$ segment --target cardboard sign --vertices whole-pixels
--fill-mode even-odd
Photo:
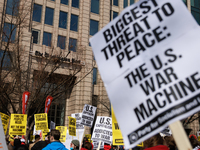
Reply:
[[[41,114],[36,114],[34,115],[35,121],[35,130],[43,130],[48,129],[48,122],[47,113],[39,113]]]
[[[173,122],[187,117],[199,111],[200,99],[200,70],[199,66],[200,62],[199,56],[200,40],[200,28],[181,0],[153,0],[149,1],[145,0],[141,0],[123,10],[122,13],[96,34],[90,40],[100,73],[108,94],[109,98],[111,102],[124,139],[126,149],[131,148],[161,131]]]
[[[70,115],[72,116],[70,117],[76,118],[76,129],[84,129],[84,125],[81,124],[82,113],[75,113]]]
[[[85,137],[88,138],[88,142],[91,142],[91,134],[85,134]]]
[[[2,122],[1,119],[2,121],[1,116],[0,114],[0,136],[1,134],[0,139],[0,150],[8,150],[7,145],[5,139],[4,131]]]
[[[96,141],[100,141],[110,144],[112,143],[112,118],[103,116],[97,116],[97,117],[94,128],[92,136],[92,139],[90,140]]]
[[[26,131],[27,119],[27,115],[25,114],[11,114],[10,124],[9,129],[9,135],[26,135]]]
[[[90,106],[92,105],[85,104],[84,108],[83,109],[82,115],[81,124],[91,127],[92,127],[95,115],[96,109],[96,107],[94,106]]]
[[[113,145],[124,145],[123,138],[122,134],[119,128],[119,126],[114,113],[113,108],[111,108],[112,114],[112,130],[113,136],[112,134],[113,140]]]
[[[67,117],[69,118],[69,135],[74,136],[76,136],[76,118],[71,117]]]
[[[93,141],[93,149],[97,149],[99,144],[99,141]],[[104,142],[101,142],[100,147],[100,149],[104,149]]]
[[[7,130],[10,117],[9,116],[5,114],[0,112],[1,119],[3,126],[5,136],[7,131]]]
[[[60,131],[60,140],[61,142],[65,142],[66,141],[67,127],[65,126],[56,126],[56,129]]]

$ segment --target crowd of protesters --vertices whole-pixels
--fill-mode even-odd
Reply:
[[[27,145],[25,142],[25,139],[16,137],[15,138],[14,140],[10,142],[7,139],[8,150],[68,150],[65,146],[65,145],[60,142],[60,134],[59,130],[53,129],[46,135],[45,141],[42,141],[40,135],[35,135],[35,141]],[[143,142],[143,147],[139,147],[137,146],[131,149],[134,150],[178,150],[174,139],[173,136],[162,136],[159,134],[156,135],[148,139]],[[70,144],[70,150],[93,150],[93,144],[88,141],[87,137],[84,137],[81,146],[79,140],[72,140]],[[189,140],[193,149],[194,150],[200,150],[200,143],[195,135],[189,135]],[[111,145],[104,143],[104,148],[99,150],[124,150],[124,146],[119,146]]]

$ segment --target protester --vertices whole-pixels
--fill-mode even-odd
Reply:
[[[116,145],[112,145],[110,150],[118,150],[118,147]]]
[[[35,144],[36,143],[40,140],[40,135],[35,135],[35,139],[34,143],[29,144],[29,150],[31,150],[31,149]]]
[[[80,144],[78,140],[72,140],[71,144],[70,145],[70,150],[79,150],[79,148]]]
[[[50,132],[48,132],[46,136],[45,134],[45,140],[48,145],[50,142]]]
[[[176,144],[173,137],[171,136],[165,136],[164,138],[166,143],[170,150],[176,150],[177,149]]]
[[[91,143],[86,141],[84,145],[85,146],[80,149],[82,150],[92,150],[93,148],[93,147]]]
[[[111,146],[109,144],[105,143],[104,144],[104,150],[110,150],[111,148]]]
[[[88,138],[86,137],[83,138],[82,147],[84,148],[85,141],[86,142],[88,142]]]
[[[38,142],[34,144],[34,146],[30,149],[33,150],[42,150],[45,146],[46,148],[47,144],[46,141],[38,141]]]
[[[52,143],[50,143],[45,147],[41,150],[59,150],[57,149],[62,150],[69,150],[59,141],[60,137],[60,131],[55,129],[52,129],[50,133],[50,142]]]
[[[143,142],[144,144],[144,145],[143,149],[148,150],[169,150],[169,149],[166,145],[165,141],[164,140],[160,135],[161,134],[156,134],[156,135],[150,138]]]
[[[15,139],[14,142],[14,148],[15,146],[14,150],[28,150],[28,148],[24,143],[23,145],[20,139]],[[23,140],[22,139],[22,141],[23,141]],[[25,141],[25,140],[24,139],[24,141]]]
[[[200,144],[198,140],[193,136],[189,136],[191,137],[189,139],[191,144],[193,148],[193,150],[200,150]]]

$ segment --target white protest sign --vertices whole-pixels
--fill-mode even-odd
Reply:
[[[97,149],[99,144],[99,141],[95,141],[91,142],[93,143],[93,149]],[[101,142],[100,149],[104,149],[104,142]]]
[[[96,109],[96,107],[94,106],[90,106],[92,105],[85,104],[84,108],[83,109],[81,121],[81,124],[87,126],[92,127],[95,115]]]
[[[55,125],[56,125],[52,120],[50,123],[50,130],[53,129],[55,129]]]
[[[110,117],[101,116],[97,116],[97,117],[94,128],[91,140],[96,141],[100,141],[110,144],[112,143],[112,118]]]
[[[84,125],[81,124],[82,113],[75,113],[70,115],[72,116],[70,117],[76,118],[76,129],[84,129]]]
[[[124,139],[126,149],[132,148],[141,142],[161,131],[173,122],[184,118],[199,111],[200,99],[200,70],[199,66],[200,62],[199,56],[200,42],[200,28],[181,0],[142,0],[123,10],[121,14],[90,39],[92,47],[98,67],[109,97],[115,112],[116,117]]]
[[[8,150],[5,139],[4,131],[3,126],[1,119],[1,114],[0,117],[0,136],[1,134],[0,139],[0,150]]]

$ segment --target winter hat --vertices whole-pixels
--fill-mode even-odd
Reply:
[[[79,145],[80,145],[78,140],[72,140],[71,144],[72,142],[74,145],[79,147]]]

